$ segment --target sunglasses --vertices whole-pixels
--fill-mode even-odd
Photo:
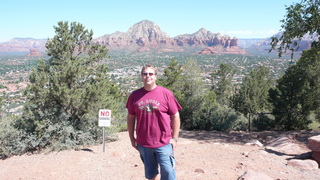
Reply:
[[[155,74],[153,73],[143,73],[144,76],[148,76],[146,75],[152,76]]]

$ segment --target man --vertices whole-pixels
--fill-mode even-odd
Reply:
[[[135,91],[129,96],[126,106],[128,110],[127,123],[129,136],[133,147],[138,150],[145,167],[145,178],[154,180],[158,178],[159,171],[158,167],[160,164],[160,174],[161,180],[172,180],[176,179],[174,151],[177,145],[180,127],[180,117],[179,112],[182,108],[170,90],[160,86],[156,85],[157,71],[152,65],[144,65],[141,71],[141,76],[144,86],[141,88]]]

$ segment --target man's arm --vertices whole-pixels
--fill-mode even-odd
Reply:
[[[180,116],[179,112],[175,113],[177,114],[171,115],[170,119],[171,117],[171,122],[172,134],[172,138],[170,142],[173,146],[173,148],[175,148],[177,144],[177,140],[179,136],[180,126],[181,122],[180,121]]]
[[[137,149],[135,135],[134,136],[135,127],[135,123],[136,117],[137,116],[128,114],[127,117],[127,129],[129,134],[130,142],[131,140],[131,145],[136,149]]]

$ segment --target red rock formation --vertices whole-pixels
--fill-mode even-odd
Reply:
[[[221,45],[217,45],[213,47],[208,47],[202,50],[197,52],[197,54],[246,54],[245,50],[238,48],[240,47],[234,46],[229,47],[231,46],[229,46],[225,48]]]
[[[139,48],[136,52],[147,52],[151,51],[151,49],[147,47],[143,47]]]
[[[46,40],[44,39],[23,38],[22,38],[15,38],[7,42],[3,43],[0,44],[0,51],[3,52],[29,52],[31,48],[32,49],[35,49],[41,51],[45,51],[46,48],[45,47]]]
[[[201,51],[197,52],[199,54],[219,54],[221,53],[217,50],[215,49],[217,48],[212,47],[208,47],[206,48]]]
[[[105,45],[111,50],[123,50],[135,52],[155,51],[156,52],[181,52],[187,49],[197,49],[208,47],[215,47],[204,50],[203,53],[209,54],[224,53],[222,52],[229,53],[244,54],[238,47],[238,38],[231,38],[227,35],[222,35],[219,33],[213,33],[203,28],[192,34],[185,34],[172,38],[167,34],[161,30],[159,26],[152,22],[147,20],[145,20],[135,24],[126,32],[117,31],[113,34],[105,35],[95,39],[94,42]],[[28,51],[31,49],[35,49],[39,51],[45,51],[45,41],[37,41],[34,39],[29,38],[24,40],[23,39],[13,40],[8,43],[0,43],[0,50],[15,47],[15,51]],[[219,46],[218,49],[214,46]],[[220,50],[221,47],[225,49]]]
[[[39,51],[35,49],[31,49],[29,53],[28,52],[27,56],[43,56],[44,54]]]

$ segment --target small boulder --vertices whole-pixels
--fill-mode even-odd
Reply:
[[[313,151],[312,153],[312,157],[317,163],[318,161],[319,166],[320,164],[320,152],[317,151]]]
[[[313,136],[309,138],[308,139],[308,146],[312,151],[316,151],[320,152],[320,135],[316,136]]]
[[[301,169],[308,170],[318,169],[318,163],[316,161],[312,160],[306,160],[292,159],[293,160],[289,160],[287,163],[288,165],[301,168]]]
[[[244,145],[255,145],[259,147],[263,147],[263,144],[257,140],[253,140],[249,142]]]
[[[288,135],[290,136],[285,136],[273,139],[266,144],[266,149],[289,155],[297,155],[305,153],[311,150],[308,149],[308,148],[301,145],[300,145],[298,141],[293,138],[293,136]]]
[[[258,172],[256,172],[252,170],[247,170],[249,171],[246,171],[243,175],[238,178],[238,180],[272,180],[274,179],[265,174]]]
[[[196,168],[194,172],[200,173],[204,173],[204,170],[200,168],[197,168],[197,170]]]

